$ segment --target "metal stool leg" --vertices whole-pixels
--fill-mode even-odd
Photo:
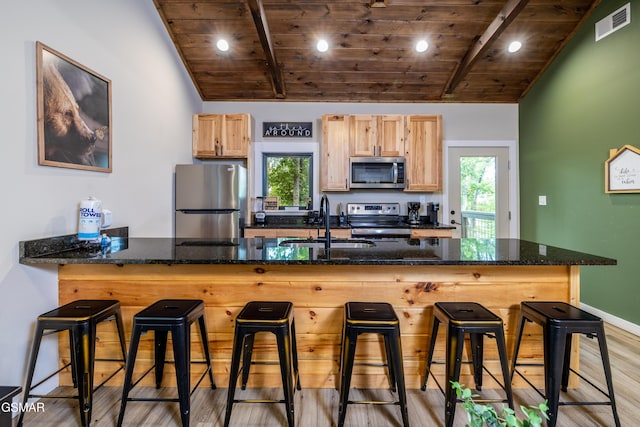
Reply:
[[[447,338],[446,360],[447,382],[444,387],[446,391],[445,394],[445,423],[446,427],[452,427],[454,419],[457,397],[455,391],[451,386],[451,382],[459,380],[462,358],[462,352],[464,345],[464,332],[458,328],[452,328],[451,325],[448,329]]]
[[[290,427],[294,427],[294,405],[293,364],[291,353],[291,337],[288,332],[289,331],[282,328],[275,333],[277,341],[280,363],[280,368],[284,394],[284,398],[288,425]]]
[[[242,377],[241,390],[245,390],[248,379],[251,366],[252,356],[253,347],[255,338],[255,333],[245,335],[243,347],[242,366]]]
[[[208,374],[211,384],[211,389],[216,389],[216,385],[213,376],[213,371],[208,341],[205,318],[202,315],[198,320],[200,333],[202,341],[204,351],[205,359],[207,366]]]
[[[472,361],[474,380],[477,390],[481,391],[482,387],[483,371],[483,351],[484,333],[469,333],[470,337],[472,357]]]
[[[597,333],[597,337],[606,381],[613,414],[616,427],[620,427],[620,422],[615,401],[612,377],[605,334],[604,327],[600,327]]]
[[[386,334],[384,334],[385,355],[386,359],[386,363],[388,370],[390,389],[391,387],[392,393],[397,391],[396,385],[397,387],[397,382],[394,367],[394,363],[392,363],[393,359],[393,353],[392,344],[390,341],[390,337]]]
[[[230,369],[229,383],[228,390],[226,410],[225,414],[224,427],[228,427],[229,425],[234,400],[236,385],[240,364],[240,360],[243,350],[243,343],[245,339],[242,332],[236,324],[236,330],[234,334],[234,339],[232,357]]]
[[[44,331],[40,324],[38,322],[36,329],[32,346],[31,354],[29,362],[26,380],[23,388],[24,392],[22,402],[25,408],[31,388],[36,363],[42,338]],[[20,412],[17,424],[18,427],[22,426],[25,411],[20,411]]]
[[[508,404],[511,409],[514,409],[513,399],[513,395],[511,383],[511,378],[509,373],[509,369],[508,358],[506,350],[506,345],[504,331],[501,327],[500,329],[496,331],[495,335],[499,356],[502,374],[503,376],[504,387],[507,397]]]
[[[343,427],[346,417],[351,379],[355,355],[355,351],[357,340],[357,334],[347,329],[345,336],[345,340],[343,343],[343,369],[341,372],[341,383],[339,409],[338,427]]]
[[[168,335],[168,331],[164,330],[154,330],[154,352],[155,374],[155,378],[156,388],[160,389],[163,377],[164,367],[166,355],[166,350]],[[172,335],[172,339],[174,338]]]
[[[175,366],[178,396],[182,425],[184,427],[189,427],[190,413],[190,326],[177,326],[171,328]]]
[[[437,335],[440,321],[434,317],[433,321],[433,325],[428,350],[426,366],[424,379],[421,388],[422,392],[426,390],[427,383],[430,373],[430,367],[433,359],[433,355],[437,339]]]
[[[409,423],[407,405],[406,390],[404,377],[403,360],[399,329],[394,328],[390,335],[389,339],[391,342],[391,360],[388,360],[388,364],[393,365],[393,370],[395,373],[395,384],[398,395],[398,399],[401,411],[404,427],[409,427]]]
[[[545,344],[545,367],[546,397],[548,401],[549,411],[548,427],[555,427],[557,422],[558,409],[559,405],[559,396],[562,379],[564,352],[566,344],[566,333],[559,328],[549,327],[545,335],[550,336]]]
[[[520,314],[520,320],[518,324],[515,337],[517,338],[515,343],[510,372],[511,378],[511,383],[513,380],[516,368],[517,360],[519,349],[521,343],[524,326],[527,321],[525,317]]]
[[[127,403],[128,396],[130,391],[133,386],[132,380],[141,332],[142,332],[141,328],[134,323],[130,341],[128,358],[127,360],[120,409],[117,423],[117,427],[121,427],[123,421]]]

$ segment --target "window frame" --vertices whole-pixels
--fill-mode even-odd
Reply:
[[[263,196],[267,196],[268,188],[267,182],[268,178],[268,168],[267,164],[270,157],[280,157],[301,158],[309,159],[308,182],[308,190],[312,205],[314,198],[314,153],[311,151],[281,152],[283,151],[262,151],[262,175],[261,179]],[[307,205],[291,206],[279,206],[279,210],[286,210],[287,207],[292,208],[298,208],[298,210],[307,210]]]

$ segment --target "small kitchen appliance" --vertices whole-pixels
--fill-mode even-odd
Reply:
[[[409,202],[407,203],[408,213],[408,223],[412,225],[416,225],[420,224],[420,216],[419,212],[420,210],[420,206],[421,206],[419,202]]]
[[[405,157],[350,157],[350,189],[405,189]]]
[[[429,202],[431,203],[427,203],[427,219],[429,224],[435,225],[439,225],[438,219],[439,203],[433,203]]]
[[[254,211],[255,211],[254,217],[256,225],[264,225],[266,221],[266,215],[264,211],[264,198],[262,197],[257,197],[255,201]]]

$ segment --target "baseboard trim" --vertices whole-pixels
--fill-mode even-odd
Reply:
[[[613,315],[583,303],[581,303],[580,308],[603,319],[604,321],[635,335],[640,336],[640,325],[635,324]]]

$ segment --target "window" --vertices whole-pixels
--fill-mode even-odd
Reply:
[[[263,196],[278,197],[278,204],[280,209],[284,209],[287,207],[296,207],[300,209],[306,209],[311,206],[313,183],[313,157],[311,153],[263,153]]]

